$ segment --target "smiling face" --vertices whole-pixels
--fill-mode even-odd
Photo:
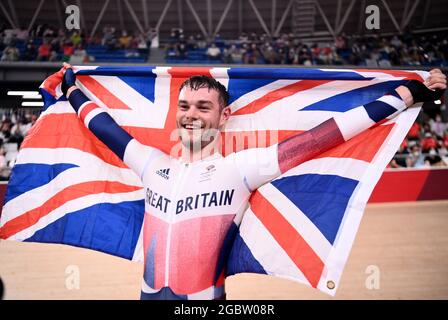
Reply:
[[[219,94],[217,90],[206,87],[195,89],[186,86],[180,91],[176,119],[177,127],[181,141],[184,147],[194,151],[198,151],[202,149],[219,138],[218,133],[229,117],[230,113],[230,109],[222,105]]]

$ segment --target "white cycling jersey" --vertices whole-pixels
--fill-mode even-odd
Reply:
[[[199,161],[188,163],[157,150],[143,145],[132,139],[127,146],[124,155],[124,160],[142,179],[145,191],[145,213],[143,237],[143,243],[145,258],[145,270],[142,288],[142,298],[214,299],[224,295],[224,270],[225,264],[221,257],[226,254],[222,251],[226,237],[233,226],[238,226],[247,207],[251,192],[263,184],[280,175],[277,158],[277,144],[267,148],[250,149],[231,154],[225,157],[218,153]]]

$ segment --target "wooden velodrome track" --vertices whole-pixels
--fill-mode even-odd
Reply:
[[[336,299],[448,299],[448,201],[427,201],[423,202],[380,204],[369,204],[362,222],[349,259],[342,277]],[[6,288],[5,299],[138,299],[143,265],[89,250],[59,245],[35,244],[0,241],[0,273]],[[295,282],[261,275],[243,274],[227,278],[227,287],[228,299],[333,299],[322,293]],[[66,280],[69,276],[65,273],[68,266],[75,266],[79,268],[80,280],[80,288],[68,290],[66,286]],[[379,289],[368,289],[366,285],[368,267],[373,265],[379,268]]]

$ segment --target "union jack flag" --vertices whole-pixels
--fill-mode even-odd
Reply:
[[[218,79],[229,90],[232,115],[223,132],[226,147],[225,154],[257,146],[262,139],[276,144],[298,133],[306,131],[339,114],[350,111],[381,97],[409,79],[424,80],[428,73],[416,71],[310,69],[141,67],[90,67],[74,67],[78,84],[90,99],[107,110],[117,123],[141,142],[169,153],[178,141],[171,136],[174,129],[179,87],[191,75],[207,75]],[[227,275],[245,272],[262,273],[296,280],[334,296],[368,199],[376,183],[418,114],[420,108],[411,108],[392,118],[379,121],[373,127],[332,149],[287,171],[283,175],[254,192],[233,243],[227,267]],[[85,127],[61,92],[62,70],[45,80],[40,89],[45,101],[43,112],[23,143],[7,189],[0,225],[0,238],[9,240],[66,244],[100,251],[142,262],[142,225],[144,213],[144,197],[141,180],[127,166]],[[353,112],[352,124],[363,120],[361,113]],[[375,114],[368,114],[375,124]]]

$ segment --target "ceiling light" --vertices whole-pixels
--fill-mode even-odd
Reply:
[[[22,102],[22,106],[25,107],[41,106],[44,106],[44,102],[39,102],[25,101],[27,102]]]
[[[23,95],[23,99],[42,99],[42,96],[40,95]]]
[[[7,95],[18,96],[34,96],[39,95],[39,92],[37,91],[9,91],[8,90]]]

